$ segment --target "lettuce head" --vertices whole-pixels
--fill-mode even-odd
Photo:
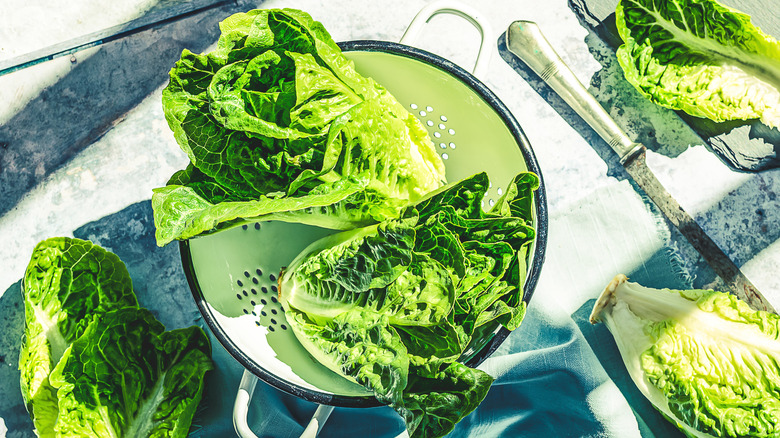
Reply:
[[[636,386],[660,412],[690,437],[776,437],[780,432],[780,317],[770,312],[752,310],[746,303],[727,293],[704,290],[676,290],[648,288],[628,281],[624,275],[618,275],[607,287],[598,300],[591,315],[591,322],[603,321],[612,334],[628,371]]]
[[[187,168],[173,175],[166,186],[155,190],[152,199],[158,245],[223,229],[250,220],[276,220],[305,223],[333,229],[350,229],[395,217],[401,208],[444,184],[444,166],[422,123],[375,81],[360,75],[320,23],[303,12],[290,9],[263,9],[232,15],[220,23],[221,34],[215,50],[201,55],[185,50],[170,73],[170,82],[163,92],[163,111],[178,143],[191,161]]]
[[[616,12],[616,26],[624,44],[618,48],[617,57],[628,81],[653,102],[666,107],[683,111],[694,116],[708,118],[715,121],[759,119],[768,127],[780,127],[780,42],[751,23],[750,16],[712,0],[620,0]]]

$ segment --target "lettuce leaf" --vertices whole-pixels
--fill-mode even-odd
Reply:
[[[232,15],[219,24],[222,32],[215,51],[200,55],[185,50],[170,74],[170,82],[163,92],[164,115],[177,141],[190,159],[190,167],[174,175],[166,186],[155,190],[152,199],[159,246],[176,239],[184,239],[260,218],[305,223],[335,229],[350,229],[395,217],[401,208],[444,184],[444,166],[422,124],[374,80],[360,76],[321,25],[302,11],[270,9]]]
[[[26,321],[19,362],[22,393],[38,437],[186,437],[193,415],[201,397],[205,373],[213,367],[210,357],[210,344],[204,332],[198,326],[167,332],[149,311],[138,306],[131,279],[123,262],[114,254],[88,241],[64,237],[57,237],[40,242],[35,248],[25,274],[23,285]]]
[[[57,437],[186,437],[196,408],[202,396],[204,375],[213,367],[210,357],[210,344],[203,330],[197,327],[167,331],[147,309],[124,308],[105,313],[95,318],[86,329],[85,333],[70,346],[52,372],[50,379],[52,385],[57,388],[60,414],[55,427]]]
[[[87,241],[63,237],[56,237],[40,242],[34,249],[23,280],[23,288],[25,311],[25,328],[19,360],[22,394],[39,437],[54,437],[54,424],[58,415],[56,391],[49,384],[49,375],[71,343],[82,335],[93,316],[114,309],[125,307],[138,307],[129,274],[124,264],[116,255]]]
[[[716,121],[758,119],[770,127],[780,127],[780,43],[751,23],[749,16],[712,0],[621,0],[616,11],[616,25],[624,44],[617,50],[617,57],[628,81],[653,102],[669,108],[682,110],[691,115]]]
[[[540,181],[534,173],[521,173],[509,184],[504,195],[488,213],[480,207],[489,183],[486,173],[481,173],[433,192],[402,210],[399,217],[374,225],[331,235],[313,243],[296,257],[281,276],[279,294],[291,328],[303,346],[318,360],[342,376],[363,385],[402,416],[412,437],[439,437],[449,433],[458,421],[474,409],[486,395],[492,381],[491,376],[455,362],[461,357],[480,327],[493,323],[513,329],[519,326],[525,313],[525,303],[522,299],[527,252],[535,237],[531,198]]]

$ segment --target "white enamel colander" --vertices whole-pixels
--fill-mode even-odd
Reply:
[[[234,406],[234,422],[238,435],[244,438],[256,438],[247,423],[248,407],[258,379],[281,390],[320,405],[302,436],[315,437],[334,407],[373,407],[381,404],[364,388],[337,375],[314,360],[299,343],[289,327],[277,298],[277,281],[280,270],[313,241],[335,231],[305,225],[276,222],[259,222],[180,242],[182,261],[194,298],[206,322],[218,340],[245,368]],[[413,20],[399,43],[376,41],[353,41],[339,44],[345,55],[354,62],[358,72],[374,79],[388,90],[426,126],[446,167],[446,180],[453,182],[482,171],[487,172],[492,185],[484,200],[485,209],[501,196],[501,191],[518,173],[529,170],[541,175],[536,159],[522,130],[509,111],[491,91],[477,79],[486,72],[495,38],[486,22],[470,7],[440,0],[423,8]],[[450,13],[465,18],[480,31],[482,41],[472,74],[442,58],[410,46],[426,23],[439,13]],[[535,287],[545,253],[547,222],[545,193],[543,181],[534,196],[536,239],[527,261],[528,276],[524,287],[524,301],[529,301]],[[509,332],[497,323],[478,334],[460,360],[470,366],[478,365],[497,348]]]

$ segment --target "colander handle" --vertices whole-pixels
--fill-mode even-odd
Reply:
[[[234,427],[239,437],[244,438],[258,438],[256,434],[251,430],[248,424],[248,410],[253,394],[259,379],[247,370],[244,370],[234,405],[233,418]],[[334,407],[325,405],[319,405],[300,437],[303,438],[315,438],[332,411]]]
[[[491,41],[494,35],[491,27],[486,19],[476,10],[468,6],[454,1],[446,0],[439,0],[429,4],[421,9],[414,18],[399,41],[400,44],[410,45],[416,40],[425,24],[429,22],[434,16],[442,13],[456,15],[462,17],[470,23],[480,32],[481,40],[480,46],[472,73],[478,78],[484,78],[487,71],[492,53],[492,46]]]

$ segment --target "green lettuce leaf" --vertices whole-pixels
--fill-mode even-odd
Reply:
[[[621,0],[616,11],[616,25],[624,44],[617,50],[617,57],[628,81],[653,102],[670,108],[682,110],[692,115],[716,121],[758,119],[770,127],[780,127],[780,43],[751,23],[749,16],[712,0]]]
[[[319,324],[309,319],[306,314],[288,306],[286,313],[287,319],[296,336],[313,357],[336,373],[373,391],[379,401],[390,404],[400,403],[408,379],[409,361],[405,347],[395,330],[389,325],[387,316],[371,311],[352,310],[344,312],[323,324]]]
[[[170,74],[170,82],[163,92],[163,108],[174,137],[190,159],[190,167],[174,175],[166,187],[156,189],[152,197],[158,245],[220,230],[248,220],[278,220],[304,223],[336,229],[349,229],[395,217],[400,208],[444,184],[444,166],[422,124],[374,80],[360,76],[321,25],[302,11],[270,9],[232,15],[220,24],[222,34],[214,51],[200,55],[185,50]]]
[[[399,217],[374,225],[331,235],[313,243],[295,258],[281,276],[279,294],[291,327],[301,343],[314,357],[339,374],[377,393],[377,398],[393,407],[406,420],[409,433],[414,437],[439,437],[447,433],[484,398],[493,378],[457,363],[474,339],[475,333],[490,332],[500,324],[510,329],[518,328],[525,313],[523,290],[527,252],[535,238],[531,197],[540,183],[533,173],[522,173],[511,181],[504,195],[488,213],[481,206],[489,181],[484,172],[431,193],[419,201],[404,208]],[[376,356],[385,360],[370,378],[357,376],[358,370],[370,366],[372,359],[362,350],[383,351],[390,344],[393,354]],[[353,364],[358,353],[364,357],[358,366]],[[390,393],[386,384],[378,382],[394,381]]]
[[[493,381],[492,377],[481,370],[473,369],[456,362],[432,377],[424,377],[415,373],[410,373],[409,382],[403,401],[396,409],[404,419],[410,432],[410,438],[431,438],[444,436],[453,430],[458,420],[464,416],[462,412],[470,412],[476,408],[486,396]]]
[[[81,336],[94,315],[122,307],[137,307],[137,301],[132,289],[132,283],[124,263],[115,255],[87,241],[63,237],[57,237],[42,241],[34,249],[24,276],[23,287],[26,324],[19,359],[22,394],[39,438],[54,436],[54,426],[58,413],[56,393],[49,383],[49,375],[71,343]]]
[[[202,396],[204,374],[213,367],[210,357],[210,344],[204,332],[197,327],[167,331],[147,309],[123,308],[96,316],[82,336],[72,343],[50,375],[51,384],[56,388],[60,412],[55,427],[56,437],[186,437],[196,408]]]
[[[780,315],[754,310],[731,294],[706,290],[683,290],[655,289],[628,282],[624,275],[617,275],[598,300],[591,315],[591,322],[603,321],[614,337],[629,374],[639,389],[655,407],[687,435],[693,437],[776,437],[780,431]]]

